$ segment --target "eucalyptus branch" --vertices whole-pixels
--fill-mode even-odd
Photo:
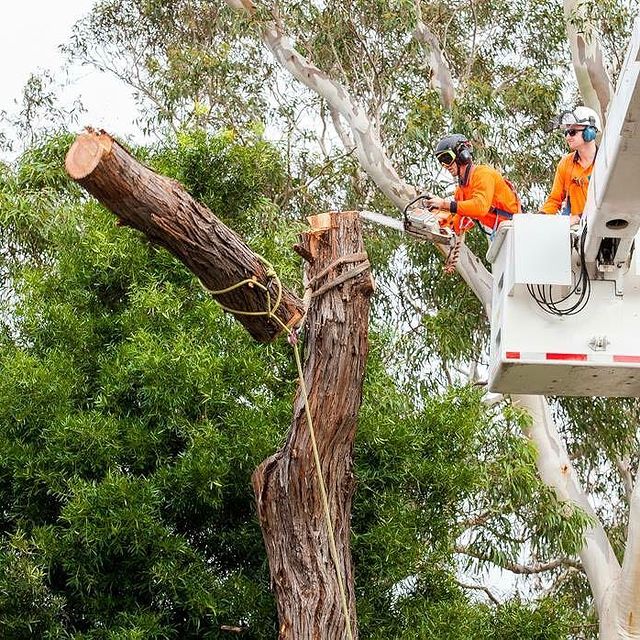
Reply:
[[[532,420],[531,424],[523,429],[525,434],[537,448],[536,462],[541,479],[548,486],[554,489],[559,500],[577,505],[592,519],[592,524],[584,531],[584,542],[579,554],[591,587],[596,606],[601,616],[608,607],[611,596],[610,586],[618,579],[620,566],[603,526],[590,504],[573,468],[552,417],[549,406],[543,396],[512,396],[514,405],[522,407],[528,412]]]
[[[353,34],[362,47],[373,73],[373,80],[372,82],[367,78],[372,94],[376,96],[378,105],[380,103],[382,96],[382,91],[379,74],[374,60],[365,41],[361,37],[352,20],[349,18],[348,23]]]
[[[585,105],[589,106],[599,112],[604,123],[608,107],[613,95],[613,86],[606,67],[602,50],[590,24],[588,15],[580,16],[581,11],[589,12],[588,3],[583,0],[563,0],[567,33],[571,48],[573,66],[577,82]]]
[[[613,613],[617,620],[618,628],[629,633],[635,631],[640,614],[640,590],[638,586],[640,582],[640,482],[637,474],[629,506],[629,519],[627,537],[623,562],[619,581],[616,586],[617,598],[616,604],[617,608],[613,609]],[[631,635],[627,637],[635,637]]]
[[[471,70],[474,62],[476,45],[477,31],[478,24],[477,23],[477,17],[475,7],[474,0],[470,0],[471,11],[473,19],[473,23],[472,44],[471,51],[468,58],[466,70],[464,75],[465,81],[465,85],[471,74]]]
[[[308,188],[311,185],[318,180],[324,175],[339,161],[350,156],[354,151],[349,151],[337,157],[327,160],[319,169],[315,175],[311,177],[304,183],[294,188],[288,189],[282,200],[283,202],[288,200],[293,195]]]
[[[320,96],[344,118],[351,130],[359,161],[363,169],[395,206],[402,211],[408,202],[414,199],[417,193],[416,189],[401,179],[384,149],[375,127],[362,105],[356,102],[345,87],[332,79],[324,72],[303,57],[295,48],[292,42],[283,32],[276,20],[263,23],[262,34],[263,41],[280,65],[299,81]],[[492,289],[492,277],[478,257],[471,252],[466,245],[462,245],[459,258],[456,266],[457,270],[481,302],[488,316],[490,316]],[[250,15],[255,14],[255,4],[250,0],[226,0],[229,5],[236,8],[241,8]],[[438,249],[444,254],[446,250],[437,244]]]
[[[355,150],[356,146],[349,132],[340,119],[340,114],[337,109],[330,107],[330,114],[334,128],[344,147],[344,148],[350,152]]]
[[[621,478],[624,487],[627,503],[630,504],[631,502],[633,491],[633,479],[630,467],[630,457],[627,453],[624,457],[615,456],[614,461]]]
[[[436,37],[421,20],[421,16],[419,4],[419,0],[416,1],[418,17],[416,27],[413,33],[415,39],[425,45],[429,52],[431,75],[431,84],[432,88],[438,91],[442,105],[446,110],[450,110],[455,98],[455,91],[451,71]]]
[[[502,562],[498,562],[497,560],[463,545],[457,545],[454,550],[457,553],[471,557],[484,562],[489,562],[503,569],[515,574],[522,575],[533,575],[547,572],[562,567],[570,567],[576,570],[583,571],[582,563],[570,558],[559,558],[543,563],[536,563],[529,565],[506,561]]]
[[[479,590],[484,592],[488,597],[496,606],[501,604],[497,597],[493,595],[489,588],[483,585],[475,585],[462,582],[463,581],[456,580],[456,583],[461,587],[466,589]]]
[[[485,524],[493,515],[495,515],[493,511],[486,511],[482,513],[467,519],[459,522],[458,525],[462,531],[466,531],[468,529]]]

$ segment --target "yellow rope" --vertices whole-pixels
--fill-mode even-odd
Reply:
[[[275,314],[278,309],[282,299],[282,284],[277,274],[271,265],[263,259],[269,267],[267,274],[275,279],[278,289],[276,302],[272,309],[270,293],[267,287],[258,282],[255,277],[246,279],[222,290],[214,291],[207,289],[212,295],[219,295],[230,292],[242,286],[256,286],[266,292],[267,302],[267,311],[250,312],[231,309],[217,301],[223,309],[234,314],[252,316],[266,316],[280,325],[287,334],[294,353],[298,374],[299,382],[303,397],[306,417],[309,430],[316,472],[318,479],[324,515],[329,541],[330,551],[337,577],[343,614],[344,616],[348,640],[353,640],[353,636],[346,595],[344,580],[341,570],[335,539],[334,529],[331,517],[325,482],[322,472],[315,431],[313,424],[299,350],[295,337],[295,332],[281,321]]]

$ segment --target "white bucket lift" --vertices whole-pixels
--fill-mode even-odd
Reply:
[[[501,224],[487,256],[492,265],[494,280],[490,357],[489,387],[493,392],[585,396],[640,396],[640,169],[640,20],[637,19],[595,162],[580,231],[570,236],[568,216],[516,215],[511,222]],[[558,308],[571,309],[591,287],[588,301],[572,315],[555,314]],[[554,307],[544,302],[551,298],[559,300],[567,296]],[[578,251],[582,238],[585,246]]]
[[[582,310],[573,315],[554,315],[537,303],[530,290],[540,299],[540,292],[558,300],[572,290],[579,276],[580,268],[576,250],[572,252],[568,216],[519,215],[501,225],[487,256],[492,264],[494,284],[491,330],[489,389],[496,392],[511,393],[580,396],[640,396],[640,276],[636,259],[624,276],[622,296],[616,292],[616,281],[591,278],[589,298]],[[581,288],[556,306],[568,309],[579,300],[582,293]]]

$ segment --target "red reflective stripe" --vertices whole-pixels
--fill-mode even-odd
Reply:
[[[521,355],[519,351],[507,351],[505,354],[506,359],[520,359]]]
[[[548,360],[566,360],[587,361],[587,354],[556,353],[546,353],[544,357]]]
[[[640,363],[640,356],[622,355],[613,355],[613,362]]]

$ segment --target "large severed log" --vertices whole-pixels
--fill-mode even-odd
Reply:
[[[119,217],[121,223],[138,229],[151,241],[166,248],[183,262],[210,291],[221,291],[252,277],[258,285],[244,286],[214,296],[225,308],[242,312],[234,314],[255,340],[263,342],[273,341],[283,330],[283,326],[292,327],[299,323],[303,314],[303,301],[284,287],[279,297],[279,284],[263,261],[238,235],[222,223],[209,209],[192,198],[177,181],[159,175],[140,163],[107,133],[88,130],[77,137],[67,154],[65,164],[68,174],[106,207]],[[265,315],[245,315],[267,311],[270,307],[279,322]]]
[[[301,253],[311,260],[305,270],[313,292],[306,322],[304,377],[333,524],[340,569],[344,580],[353,637],[357,638],[352,562],[350,550],[350,517],[354,487],[352,453],[362,395],[363,378],[368,347],[368,317],[373,284],[363,246],[360,221],[356,211],[316,215],[314,223],[322,222],[326,228],[303,234]],[[272,585],[276,595],[281,640],[344,639],[348,637],[335,568],[331,554],[302,391],[299,387],[295,400],[292,425],[285,446],[257,468],[252,478],[261,526],[268,555]]]

